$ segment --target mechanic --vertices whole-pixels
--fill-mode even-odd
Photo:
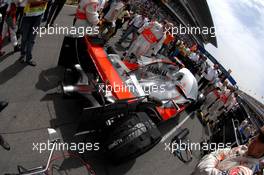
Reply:
[[[140,34],[138,38],[134,41],[129,49],[125,54],[125,57],[129,57],[133,54],[138,58],[147,54],[152,51],[152,55],[156,55],[157,53],[160,49],[163,43],[166,38],[165,32],[165,28],[169,28],[166,26],[171,25],[167,23],[164,25],[158,22],[155,19],[138,30],[138,31]]]
[[[204,71],[205,73],[205,71],[207,68],[208,67],[207,58],[205,55],[201,54],[200,53],[200,58],[197,64],[199,65],[199,69],[197,73],[200,77]]]
[[[204,73],[201,79],[198,83],[200,86],[199,91],[203,90],[209,83],[213,84],[218,76],[218,72],[217,72],[219,68],[219,66],[220,65],[216,64],[212,67],[208,67],[206,71]]]
[[[219,84],[221,84],[219,94],[219,98],[214,102],[212,106],[207,109],[213,112],[211,113],[214,113],[213,117],[214,116],[219,116],[219,112],[223,110],[225,107],[226,105],[227,107],[227,103],[231,98],[233,93],[234,92],[229,89],[228,82],[226,81],[222,84],[219,79]],[[212,108],[211,110],[209,109]]]
[[[133,36],[132,40],[129,45],[128,48],[130,48],[132,43],[134,42],[132,41],[135,41],[138,30],[142,27],[148,22],[147,13],[143,12],[142,11],[142,15],[136,15],[131,21],[128,25],[130,26],[128,28],[122,36],[120,40],[119,40],[117,44],[121,45],[127,38],[130,34],[133,34]]]
[[[10,149],[10,145],[6,142],[2,136],[1,134],[0,137],[0,145],[5,149],[9,151]],[[4,101],[0,101],[0,112],[5,108],[7,107],[8,103],[9,102]]]
[[[9,6],[7,11],[6,18],[2,20],[4,20],[5,21],[3,26],[2,33],[2,40],[4,40],[5,36],[7,36],[8,32],[10,34],[10,38],[12,43],[14,47],[14,52],[16,52],[20,50],[20,45],[18,43],[16,32],[17,27],[16,24],[16,9],[17,11],[16,5],[13,1]]]
[[[237,99],[238,95],[238,94],[239,93],[236,92],[232,93],[231,99],[230,97],[224,107],[226,111],[230,111],[234,106],[238,105]]]
[[[173,36],[169,34],[170,35],[166,35],[166,31],[165,33],[166,28],[172,28],[173,26],[173,24],[166,20],[165,19],[162,25],[163,25],[163,35],[164,33],[162,40],[164,42],[158,42],[157,44],[153,45],[153,46],[150,53],[149,54],[149,55],[156,56],[160,50],[161,50],[164,43],[167,42],[169,45],[174,39],[174,37]]]
[[[260,130],[258,135],[251,140],[248,145],[243,145],[233,148],[229,148],[218,150],[209,154],[202,158],[195,171],[194,174],[198,175],[205,175],[236,174],[251,175],[262,172],[261,168],[263,167],[264,151],[264,125]]]
[[[2,48],[3,41],[2,38],[2,33],[4,22],[6,20],[2,20],[5,19],[6,15],[7,7],[8,9],[8,4],[5,0],[1,0],[0,3],[0,16],[1,14],[0,23],[0,48]],[[4,55],[5,53],[5,52],[0,50],[0,57]]]
[[[204,113],[204,116],[208,116],[209,118],[209,115],[214,117],[218,117],[216,116],[211,115],[209,114],[216,111],[212,110],[209,110],[216,106],[215,103],[220,99],[221,89],[222,87],[223,89],[223,85],[219,80],[218,82],[214,84],[213,88],[209,91],[203,94],[206,94],[206,100],[204,104],[203,106],[202,104],[201,111],[203,115]],[[211,117],[210,119],[212,119]],[[215,121],[215,118],[214,119]]]
[[[100,5],[98,0],[80,0],[79,4],[77,9],[75,19],[76,17],[76,21],[74,25],[74,26],[78,28],[81,27],[86,27],[84,28],[91,27],[93,28],[98,25],[100,20],[99,19],[99,15],[98,11],[99,5]]]
[[[33,0],[27,0],[26,7],[25,5],[24,11],[24,15],[22,21],[21,27],[22,31],[21,48],[21,55],[19,59],[20,63],[25,63],[31,66],[36,66],[36,64],[32,59],[32,52],[36,37],[37,33],[33,31],[35,30],[33,29],[38,29],[40,25],[42,16],[44,13],[46,8],[47,2],[47,0],[37,0],[39,1]],[[26,59],[24,59],[25,57],[26,55]]]
[[[173,35],[171,33],[167,33],[166,38],[163,43],[162,47],[159,51],[158,53],[159,53],[165,56],[168,56],[168,53],[167,53],[169,49],[170,44],[173,43],[174,39],[175,39]]]
[[[116,23],[116,21],[119,15],[125,10],[125,6],[129,0],[118,0],[114,2],[111,5],[109,10],[104,17],[102,21],[102,24],[100,28],[100,33],[103,34],[103,32],[107,29],[108,29],[106,34],[103,35],[103,39],[104,37],[105,41],[108,41],[112,35],[115,31]]]
[[[199,54],[198,54],[195,52],[191,52],[191,54],[189,56],[190,60],[196,63],[197,62],[198,62],[200,57]]]

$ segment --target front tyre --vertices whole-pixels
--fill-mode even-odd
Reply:
[[[146,113],[142,112],[133,113],[124,120],[114,127],[110,134],[109,133],[105,143],[106,150],[109,157],[115,163],[120,163],[123,161],[129,160],[137,157],[143,154],[152,148],[157,144],[158,144],[161,139],[161,134],[158,129],[154,122],[150,119]]]

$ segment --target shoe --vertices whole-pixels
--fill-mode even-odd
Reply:
[[[0,51],[0,57],[4,55],[5,55],[5,51]]]
[[[21,63],[25,63],[24,57],[26,56],[22,55],[21,55],[18,61]]]
[[[35,65],[37,64],[33,61],[26,61],[25,63],[33,67],[37,66]]]
[[[19,44],[15,46],[14,47],[14,52],[17,52],[21,50],[21,48]]]
[[[0,113],[7,105],[8,107],[8,102],[4,101],[1,101],[0,104]]]
[[[0,145],[5,149],[9,151],[10,149],[10,145],[5,141],[1,135],[0,136]]]

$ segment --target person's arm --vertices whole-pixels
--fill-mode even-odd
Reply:
[[[157,55],[158,52],[161,48],[166,38],[166,37],[165,33],[160,40],[156,43],[153,49],[153,54],[156,55]]]
[[[85,11],[87,19],[87,21],[93,25],[97,25],[99,22],[99,15],[97,11],[97,5],[99,4],[95,3],[91,3],[87,5]]]

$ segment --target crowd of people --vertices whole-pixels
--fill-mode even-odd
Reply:
[[[8,0],[2,0],[0,3],[0,21],[1,19],[0,28],[0,56],[6,55],[2,49],[6,38],[10,39],[14,47],[14,52],[20,51],[21,57],[20,55],[19,62],[27,64],[31,66],[36,66],[36,64],[33,60],[32,54],[32,50],[34,45],[37,33],[33,30],[38,28],[42,22],[46,22],[45,26],[53,26],[56,19],[59,13],[62,9],[66,1],[67,0]],[[19,44],[18,37],[19,39],[21,35],[21,44]]]
[[[116,44],[121,47],[131,34],[132,38],[125,49],[124,58],[130,60],[144,56],[163,56],[168,58],[173,61],[179,61],[193,73],[197,77],[199,77],[199,90],[203,92],[210,99],[206,107],[207,113],[224,110],[228,110],[237,104],[236,99],[236,88],[228,82],[228,75],[221,73],[218,63],[212,66],[207,62],[207,57],[199,51],[197,43],[184,40],[184,36],[175,36],[166,32],[166,28],[172,27],[175,23],[169,15],[160,7],[151,1],[147,0],[79,0],[78,5],[73,23],[75,27],[98,27],[100,32],[99,35],[107,42],[116,35],[118,31],[121,31],[121,37]],[[27,0],[19,0],[10,2],[0,1],[0,13],[2,18],[0,25],[0,50],[6,36],[10,37],[15,52],[20,51],[21,55],[19,59],[20,63],[36,66],[36,64],[33,60],[32,51],[37,34],[33,32],[33,28],[39,27],[42,22],[46,22],[45,26],[53,26],[56,19],[65,4],[65,0]],[[249,146],[248,155],[257,156],[264,153],[263,137],[264,133],[263,128],[256,140],[262,146],[254,147],[259,153],[252,152],[253,146]],[[207,175],[214,171],[216,175],[220,170],[216,170],[216,165],[214,164],[209,169],[202,163],[200,163],[198,172],[207,172]],[[10,149],[9,145],[5,142],[2,136],[0,136],[0,143],[5,149]],[[217,154],[216,158],[218,162],[226,159],[226,153],[222,154]],[[0,110],[6,107],[7,103],[1,102]],[[205,157],[202,161],[212,159],[212,155]],[[21,44],[18,44],[18,39],[21,35]],[[1,50],[0,56],[6,54]]]
[[[6,38],[10,40],[14,48],[14,52],[20,51],[20,56],[19,60],[22,64],[26,64],[30,66],[36,66],[36,63],[32,59],[32,51],[36,37],[36,33],[33,31],[40,26],[41,22],[46,22],[45,26],[53,26],[54,23],[59,13],[62,9],[66,1],[67,0],[5,0],[1,0],[0,3],[0,57],[6,54],[2,49],[5,43]],[[0,144],[5,150],[10,150],[10,146],[3,137],[4,136],[0,135]],[[8,105],[8,101],[0,101],[0,112],[5,109]],[[21,36],[21,45],[18,40]]]

